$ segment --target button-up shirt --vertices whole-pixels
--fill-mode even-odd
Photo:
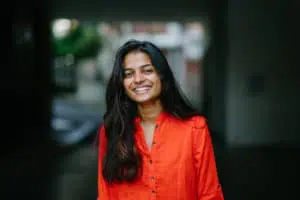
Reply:
[[[106,138],[103,126],[100,130],[98,177],[98,199],[101,200],[224,200],[223,193],[219,182],[211,137],[208,128],[205,118],[201,116],[196,116],[185,120],[181,120],[167,113],[161,113],[156,120],[156,127],[154,131],[152,147],[150,151],[146,144],[143,130],[140,123],[141,121],[138,116],[135,121],[136,126],[135,139],[136,145],[142,157],[142,176],[133,182],[116,183],[108,184],[103,177],[102,172],[102,162],[106,149]]]

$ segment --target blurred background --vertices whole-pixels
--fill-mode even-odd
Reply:
[[[99,0],[59,0],[40,2],[17,2],[9,14],[12,19],[12,59],[8,58],[8,66],[4,68],[1,87],[2,91],[2,110],[5,121],[2,134],[0,179],[3,183],[1,187],[0,199],[17,199],[24,198],[50,200],[91,200],[97,198],[97,170],[96,133],[102,122],[102,117],[105,111],[105,89],[112,67],[115,52],[126,40],[132,38],[152,41],[163,50],[183,91],[193,104],[203,112],[208,121],[214,146],[219,174],[226,200],[267,199],[287,199],[297,193],[297,181],[299,154],[299,83],[298,55],[296,48],[298,11],[287,1],[274,1],[268,5],[267,1],[249,0],[216,0],[160,1],[142,2],[130,0],[120,2]]]

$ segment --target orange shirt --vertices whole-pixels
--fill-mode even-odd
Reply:
[[[141,178],[131,183],[118,183],[108,184],[104,179],[102,175],[102,160],[104,156],[106,148],[106,139],[103,126],[100,131],[99,161],[98,172],[98,199],[101,200],[224,200],[223,193],[218,179],[216,166],[212,143],[205,118],[198,116],[185,120],[180,120],[166,113],[161,113],[156,121],[156,128],[154,133],[152,149],[148,150],[140,123],[140,119],[136,117],[136,122],[137,130],[135,134],[136,144],[142,156],[142,173]]]

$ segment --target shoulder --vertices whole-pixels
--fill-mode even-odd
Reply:
[[[181,119],[175,118],[175,117],[170,120],[172,124],[172,129],[178,130],[182,130],[178,132],[185,133],[192,133],[192,135],[199,133],[197,132],[201,132],[206,129],[207,129],[207,121],[205,117],[200,115],[195,115],[197,116],[190,117],[186,119]]]
[[[183,123],[188,126],[194,129],[202,129],[206,127],[207,125],[207,121],[205,117],[200,115],[196,115],[196,116],[191,117],[187,119],[183,120]]]
[[[100,146],[102,146],[102,147],[106,145],[107,140],[105,130],[103,123],[99,128],[98,133],[98,138]]]
[[[211,137],[209,135],[209,130],[206,118],[203,116],[196,115],[198,116],[191,117],[188,121],[191,132],[191,135],[193,139],[193,141],[206,141],[207,137]]]
[[[195,127],[198,128],[202,128],[206,126],[207,125],[207,121],[205,117],[203,116],[198,115],[191,118],[191,120],[192,120]]]
[[[195,116],[190,119],[192,125],[191,132],[191,136],[194,150],[197,154],[205,150],[202,150],[210,146],[211,142],[211,138],[209,129],[207,121],[205,117],[203,116]]]
[[[99,128],[98,127],[98,132],[99,138],[103,137],[105,135],[105,131],[104,124],[101,124]]]

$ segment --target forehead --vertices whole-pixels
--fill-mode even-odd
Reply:
[[[127,54],[124,58],[123,64],[124,68],[138,68],[147,65],[152,65],[152,63],[150,57],[146,53],[138,51],[134,51]]]

